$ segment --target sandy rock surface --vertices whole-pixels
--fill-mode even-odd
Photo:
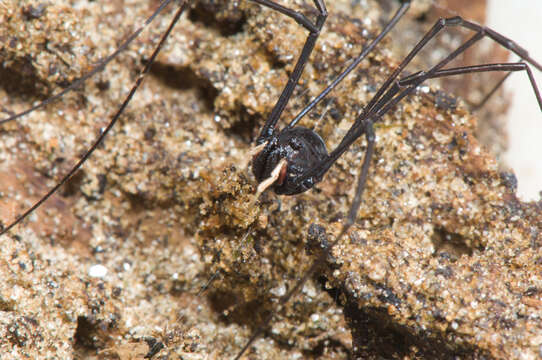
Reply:
[[[307,32],[277,13],[244,3],[222,6],[202,0],[183,17],[140,89],[105,142],[66,187],[0,241],[0,352],[10,358],[137,359],[152,355],[158,358],[215,359],[232,358],[286,291],[337,234],[350,204],[366,142],[358,140],[311,192],[293,197],[280,197],[268,192],[255,199],[255,181],[249,167],[251,145],[286,81]],[[470,114],[465,103],[432,87],[406,100],[376,125],[377,147],[357,223],[328,257],[317,273],[273,321],[247,353],[247,358],[439,358],[457,355],[466,358],[533,359],[542,356],[542,244],[540,203],[521,203],[516,199],[514,174],[500,171],[497,162],[476,139],[477,119]],[[158,4],[134,0],[126,3],[59,1],[40,7],[39,1],[7,1],[0,9],[0,103],[3,116],[26,109],[82,75],[117,46]],[[101,73],[60,101],[0,129],[0,220],[6,226],[61,178],[92,143],[125,96],[173,12],[172,8]],[[353,6],[349,0],[329,3],[330,16],[283,120],[291,118],[339,72],[343,64],[360,51],[368,36],[374,36],[386,14],[372,2]],[[388,40],[328,97],[302,124],[315,129],[332,149],[401,57]],[[310,15],[310,7],[297,7]],[[212,279],[207,291],[199,290]]]

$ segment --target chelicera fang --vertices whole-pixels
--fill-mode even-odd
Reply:
[[[525,71],[530,79],[540,107],[542,102],[528,64],[542,71],[542,66],[528,56],[527,52],[509,39],[492,30],[457,17],[439,20],[388,78],[361,112],[338,146],[329,154],[322,138],[313,130],[296,125],[300,120],[353,70],[371,51],[408,10],[411,1],[401,1],[400,7],[384,29],[338,77],[285,127],[278,131],[277,125],[283,111],[290,99],[326,20],[327,10],[323,0],[313,0],[314,6],[318,13],[314,22],[304,15],[272,1],[264,0],[254,0],[254,2],[277,11],[295,20],[308,30],[309,34],[302,51],[283,91],[256,140],[258,147],[253,159],[252,168],[257,181],[272,187],[276,194],[293,195],[307,191],[323,179],[327,171],[356,140],[364,136],[368,144],[355,193],[350,210],[339,234],[329,245],[328,252],[332,249],[355,221],[361,202],[375,145],[374,124],[383,116],[392,110],[405,97],[415,92],[418,87],[428,79],[479,72],[497,71],[504,72]],[[428,70],[402,77],[403,70],[422,48],[442,30],[453,26],[463,27],[473,31],[474,35],[436,65]],[[188,5],[184,1],[178,11],[130,93],[118,111],[93,145],[63,179],[38,202],[22,215],[3,229],[2,234],[8,231],[30,214],[71,177],[91,155],[114,125],[140,84],[144,74],[148,72],[163,43]],[[446,65],[483,37],[488,37],[520,57],[524,62],[486,64],[444,69]],[[281,304],[286,303],[303,285],[327,254],[322,254],[294,287],[283,296]],[[26,114],[54,100],[80,84],[76,83],[50,99],[24,112],[3,120],[8,122]],[[237,357],[241,356],[263,329],[262,326],[239,353]],[[122,51],[142,30],[144,25],[119,48],[118,52]],[[165,1],[146,23],[150,23],[170,1]],[[98,72],[110,59],[106,60],[80,82]],[[271,313],[267,320],[273,318]]]

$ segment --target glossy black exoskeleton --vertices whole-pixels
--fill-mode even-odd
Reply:
[[[276,194],[287,195],[294,195],[307,191],[320,181],[322,177],[310,176],[306,177],[307,173],[321,164],[329,158],[325,143],[321,137],[312,130],[304,127],[287,127],[277,134],[275,133],[267,143],[264,149],[254,156],[252,164],[252,170],[259,183],[270,177],[273,170],[278,166],[281,159],[286,159],[286,164],[281,170],[278,180],[273,184],[272,189]]]

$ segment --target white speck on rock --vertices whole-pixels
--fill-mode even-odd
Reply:
[[[88,274],[90,277],[97,278],[104,278],[108,271],[106,267],[100,264],[95,264],[97,265],[92,265],[89,269]]]

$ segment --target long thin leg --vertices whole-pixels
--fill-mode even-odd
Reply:
[[[530,57],[527,51],[511,40],[493,30],[475,23],[467,21],[458,16],[445,19],[439,19],[432,28],[426,33],[422,39],[400,64],[365,108],[364,119],[380,100],[381,96],[385,93],[399,75],[425,45],[441,31],[445,28],[453,26],[460,26],[474,31],[482,37],[488,37],[507,49],[513,52],[522,59],[542,72],[542,65]]]
[[[475,42],[479,40],[483,34],[479,32],[462,45],[446,58],[427,72],[421,72],[404,78],[396,82],[394,86],[385,93],[375,107],[375,111],[371,113],[370,121],[376,122],[379,119],[391,109],[406,96],[410,94],[422,83],[428,79],[435,77],[449,76],[475,72],[486,71],[516,71],[525,70],[528,75],[535,93],[539,102],[539,105],[542,111],[542,101],[531,70],[525,63],[497,64],[491,64],[438,70],[443,66],[463,52]],[[355,124],[350,130],[359,131],[355,129],[362,127]],[[362,122],[367,120],[358,118],[355,122]],[[344,152],[340,144],[336,150]],[[407,89],[400,90],[404,85]],[[346,141],[351,143],[352,139]]]
[[[79,87],[87,80],[92,77],[97,73],[102,71],[116,56],[127,48],[134,39],[138,37],[141,32],[160,14],[167,5],[174,0],[164,0],[151,16],[149,16],[139,28],[131,34],[128,37],[114,52],[102,60],[100,60],[96,66],[89,72],[73,82],[67,87],[58,93],[22,112],[13,115],[5,119],[0,120],[0,125],[17,119],[49,104],[57,100],[69,92]]]
[[[399,92],[398,96],[394,96],[401,88],[399,81],[390,89],[387,95],[382,97],[381,101],[378,102],[378,105],[373,113],[379,118],[393,108],[400,101],[406,96],[412,93],[415,89],[419,85],[436,74],[440,69],[479,40],[484,36],[483,32],[478,32],[466,42],[458,48],[438,64],[432,68],[427,72],[423,73],[405,89]],[[529,69],[527,68],[532,82],[535,82]],[[536,85],[534,87],[536,93],[538,93]],[[540,98],[539,93],[537,97]]]
[[[487,36],[509,50],[515,53],[531,65],[542,71],[542,66],[528,55],[528,52],[511,40],[492,30],[474,23],[465,20],[459,17],[444,19],[439,19],[435,24],[416,45],[413,49],[388,78],[355,121],[342,141],[330,154],[329,158],[304,176],[304,180],[313,177],[321,178],[333,164],[363,132],[362,122],[370,118],[375,122],[406,96],[412,93],[416,87],[439,71],[450,62],[479,40]],[[431,39],[447,26],[462,26],[477,32],[473,36],[427,72],[422,72],[415,82],[404,88],[399,83],[397,79],[402,71]],[[535,92],[539,93],[535,85]],[[534,81],[531,73],[530,78]],[[537,99],[541,98],[538,94]]]
[[[346,220],[339,234],[326,250],[321,253],[311,266],[304,274],[302,278],[298,280],[294,287],[287,292],[284,296],[279,299],[279,304],[276,309],[267,316],[261,324],[254,332],[243,348],[239,352],[234,359],[238,360],[251,345],[261,334],[272,320],[276,313],[278,313],[302,287],[317,269],[325,260],[331,250],[341,239],[355,221],[361,202],[363,193],[367,179],[371,160],[374,154],[375,140],[375,136],[372,122],[368,121],[365,126],[365,131],[367,142],[367,149],[365,154],[356,189],[356,193]]]
[[[362,49],[362,51],[346,69],[334,79],[330,85],[329,85],[306,106],[290,123],[288,127],[294,127],[308,112],[328,95],[350,72],[356,68],[359,64],[376,46],[398,22],[408,10],[410,6],[410,0],[403,0],[401,7],[397,10],[395,14],[377,37],[366,47]]]
[[[497,85],[500,85],[512,72],[525,71],[527,74],[539,106],[542,112],[542,98],[538,88],[532,71],[527,63],[521,62],[515,63],[499,63],[468,66],[440,70],[428,77],[424,72],[419,72],[403,78],[398,81],[398,85],[401,87],[405,86],[410,86],[418,82],[422,77],[424,80],[435,78],[453,76],[471,73],[486,72],[505,71],[509,73],[501,79]],[[487,98],[499,87],[497,86],[485,97]]]
[[[487,36],[498,43],[505,48],[513,52],[539,70],[542,71],[542,65],[530,57],[527,51],[511,40],[491,29],[463,19],[458,16],[453,18],[440,19],[436,22],[432,29],[428,31],[422,39],[411,52],[395,70],[366,107],[365,118],[368,113],[376,104],[380,98],[392,84],[394,80],[398,76],[425,45],[441,31],[447,27],[456,26],[460,26],[481,33],[482,37]],[[320,94],[304,109],[293,119],[289,126],[292,127],[309,111],[320,101],[351,71],[350,67],[357,65],[355,61],[342,73]],[[395,25],[394,21],[402,16],[400,13],[405,5],[404,3],[397,13],[390,22],[383,32],[391,25]],[[362,58],[367,55],[362,53],[358,58]],[[381,40],[377,37],[373,43],[377,42]],[[491,95],[497,89],[493,89],[490,93]],[[498,88],[504,79],[495,87]],[[374,46],[371,45],[371,51]]]
[[[513,72],[508,72],[507,74],[500,79],[490,91],[486,94],[482,100],[477,103],[470,103],[470,110],[472,113],[476,113],[480,108],[482,108],[504,83],[512,73]]]
[[[347,222],[343,225],[343,229],[337,238],[331,244],[332,248],[346,232],[350,226],[354,223],[361,204],[362,196],[367,179],[371,159],[374,154],[375,139],[375,135],[372,121],[367,121],[367,123],[364,127],[367,141],[367,149],[358,181],[354,198],[347,218]]]
[[[323,0],[313,0],[319,13],[313,26],[307,19],[307,23],[300,21],[305,17],[299,13],[268,0],[251,0],[262,5],[265,5],[293,18],[310,31],[293,71],[290,76],[281,94],[262,129],[256,143],[259,145],[265,142],[272,135],[278,120],[291,97],[310,55],[313,50],[318,37],[327,17],[327,11]]]
[[[268,7],[278,12],[291,18],[311,32],[317,32],[321,30],[318,28],[317,24],[314,24],[303,14],[283,6],[271,0],[249,0],[266,7]],[[327,14],[327,12],[323,0],[313,0],[318,11],[322,14]]]
[[[82,165],[92,154],[100,144],[111,129],[115,124],[122,113],[130,101],[143,80],[145,75],[148,73],[155,59],[173,28],[188,5],[184,1],[177,11],[168,28],[161,38],[159,43],[154,50],[149,60],[144,68],[140,73],[136,81],[128,95],[112,118],[109,123],[101,133],[90,148],[69,172],[51,189],[42,198],[10,224],[0,231],[0,235],[4,234],[19,223],[24,219],[44,202],[75,174]]]

